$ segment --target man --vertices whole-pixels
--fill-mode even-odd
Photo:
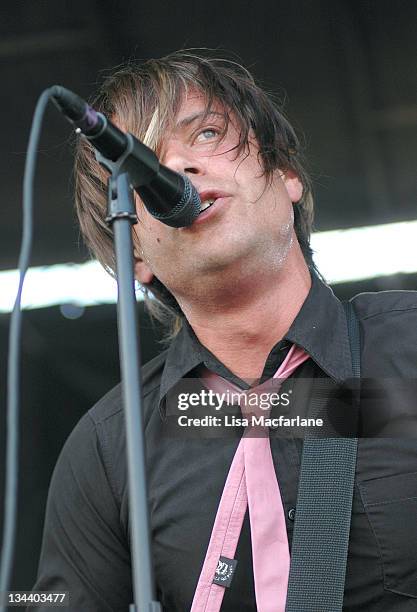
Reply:
[[[204,210],[190,227],[175,229],[156,221],[137,198],[138,224],[133,227],[137,279],[158,298],[149,302],[152,311],[170,325],[171,347],[144,367],[143,375],[153,557],[158,596],[164,610],[190,610],[227,475],[243,431],[238,429],[229,438],[210,435],[167,435],[166,425],[172,414],[167,398],[185,379],[198,380],[203,367],[244,391],[272,377],[288,356],[292,344],[302,348],[309,357],[286,383],[321,378],[342,389],[352,370],[345,315],[342,306],[314,269],[309,242],[312,219],[312,197],[294,131],[272,101],[253,81],[247,70],[231,62],[177,53],[162,59],[122,68],[107,79],[93,106],[155,149],[163,164],[188,176],[200,194]],[[124,429],[121,392],[118,386],[83,417],[68,439],[56,467],[49,496],[37,589],[69,591],[71,610],[125,611],[132,600]],[[359,440],[343,610],[406,611],[415,609],[417,594],[417,501],[417,456],[415,440]],[[362,375],[370,378],[415,377],[416,295],[413,291],[358,295],[354,302],[362,333]],[[78,216],[88,246],[107,269],[114,270],[111,232],[105,224],[105,176],[87,143],[81,143],[76,158],[76,187]],[[285,519],[286,537],[291,548],[302,447],[301,438],[271,436],[271,447]],[[225,589],[221,610],[245,612],[256,609],[249,517],[246,513],[235,556],[238,562],[231,586]],[[309,396],[301,387],[294,402],[297,413],[308,414]]]

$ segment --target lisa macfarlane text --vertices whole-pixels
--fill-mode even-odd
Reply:
[[[286,417],[282,415],[275,417],[271,417],[263,415],[251,415],[247,417],[239,417],[232,415],[215,416],[209,415],[197,418],[185,415],[181,415],[178,419],[178,425],[182,427],[241,427],[271,427],[275,428],[298,427],[323,427],[323,420],[319,418],[306,418],[298,416],[292,417]]]

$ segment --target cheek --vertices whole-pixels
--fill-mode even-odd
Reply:
[[[163,224],[150,215],[149,213],[145,212],[140,220],[134,227],[134,228],[140,248],[141,255],[155,275],[159,277],[163,276],[163,271],[168,267],[166,262],[173,262],[177,260],[179,255],[178,245],[175,240],[175,229]]]
[[[244,153],[235,161],[234,178],[237,184],[252,193],[257,193],[259,196],[266,184],[263,168],[258,161],[257,156],[253,154],[248,155]]]
[[[150,214],[136,194],[135,193],[136,213],[137,211],[138,221],[134,228],[134,230],[143,248],[154,243],[158,244],[161,243],[162,232],[165,227]]]
[[[145,225],[141,222],[137,222],[139,223],[134,226],[134,230],[137,237],[137,240],[145,254],[149,254],[156,252],[157,249],[165,243],[164,239],[161,233],[158,228],[153,228],[149,225]]]

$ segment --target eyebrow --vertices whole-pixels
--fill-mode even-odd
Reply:
[[[197,120],[203,118],[204,116],[208,117],[212,116],[216,116],[224,118],[224,114],[219,112],[211,111],[207,113],[204,111],[199,111],[188,116],[184,118],[175,125],[175,131],[179,131],[189,126]]]

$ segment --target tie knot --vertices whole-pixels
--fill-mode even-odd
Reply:
[[[272,407],[278,405],[280,400],[279,392],[282,384],[282,380],[273,378],[268,380],[263,383],[241,393],[239,403],[243,416],[247,418],[254,417],[269,417]]]

